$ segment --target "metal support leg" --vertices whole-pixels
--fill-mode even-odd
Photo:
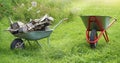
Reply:
[[[105,38],[106,42],[109,42],[109,40],[106,30],[103,34],[104,38]]]
[[[50,43],[49,45],[50,41],[50,37],[48,37],[47,40],[48,46],[50,46]]]
[[[35,42],[39,45],[37,46],[41,46],[41,45],[37,40]]]
[[[29,40],[27,40],[30,46],[32,46],[32,45]]]

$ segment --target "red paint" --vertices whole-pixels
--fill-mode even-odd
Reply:
[[[90,16],[88,22],[88,26],[86,32],[86,38],[88,43],[95,43],[99,40],[102,35],[103,35],[105,40],[107,41],[105,42],[109,42],[109,39],[107,34],[106,29],[103,28],[101,21],[100,21],[94,16]],[[92,22],[96,23],[100,29],[99,32],[100,32],[98,36],[96,36],[94,41],[90,41],[90,34],[89,34],[91,30],[90,31],[90,26]],[[109,28],[114,22],[114,21],[107,27]]]

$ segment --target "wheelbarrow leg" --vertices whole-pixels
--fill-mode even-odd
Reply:
[[[41,47],[41,45],[37,40],[35,41],[38,45],[39,46]]]
[[[104,38],[105,38],[106,42],[109,42],[109,40],[106,30],[103,34]]]
[[[48,46],[50,46],[50,43],[49,45],[50,41],[50,37],[48,37],[47,40]]]
[[[29,40],[27,40],[30,46],[32,46],[32,45]]]

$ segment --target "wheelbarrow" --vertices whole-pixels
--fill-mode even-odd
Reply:
[[[116,19],[108,16],[81,16],[83,22],[87,30],[86,31],[86,39],[88,43],[89,43],[91,48],[96,48],[97,43],[101,36],[103,35],[105,40],[107,41],[105,42],[109,42],[109,37],[108,39],[107,31],[106,30],[116,21],[118,21]],[[100,32],[98,36],[98,30]]]
[[[39,46],[40,44],[39,45],[38,40],[45,38],[47,38],[47,42],[49,46],[50,39],[49,39],[52,32],[65,20],[67,20],[67,18],[65,18],[61,20],[57,23],[59,24],[57,24],[52,28],[54,29],[50,29],[46,31],[33,31],[25,33],[12,34],[16,37],[18,38],[16,38],[12,41],[11,46],[10,44],[11,49],[21,48],[22,50],[25,46],[25,45],[23,41],[23,39],[27,40],[29,44],[30,45],[31,45],[30,41],[35,41]]]

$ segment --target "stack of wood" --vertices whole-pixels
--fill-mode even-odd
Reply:
[[[29,20],[31,21],[25,24],[19,21],[18,21],[14,23],[10,20],[11,22],[11,24],[8,30],[13,34],[22,33],[24,33],[32,31],[45,31],[50,30],[49,27],[49,26],[51,23],[51,21],[55,20],[53,18],[48,16],[49,15],[47,15],[43,16],[43,17],[39,19]]]

